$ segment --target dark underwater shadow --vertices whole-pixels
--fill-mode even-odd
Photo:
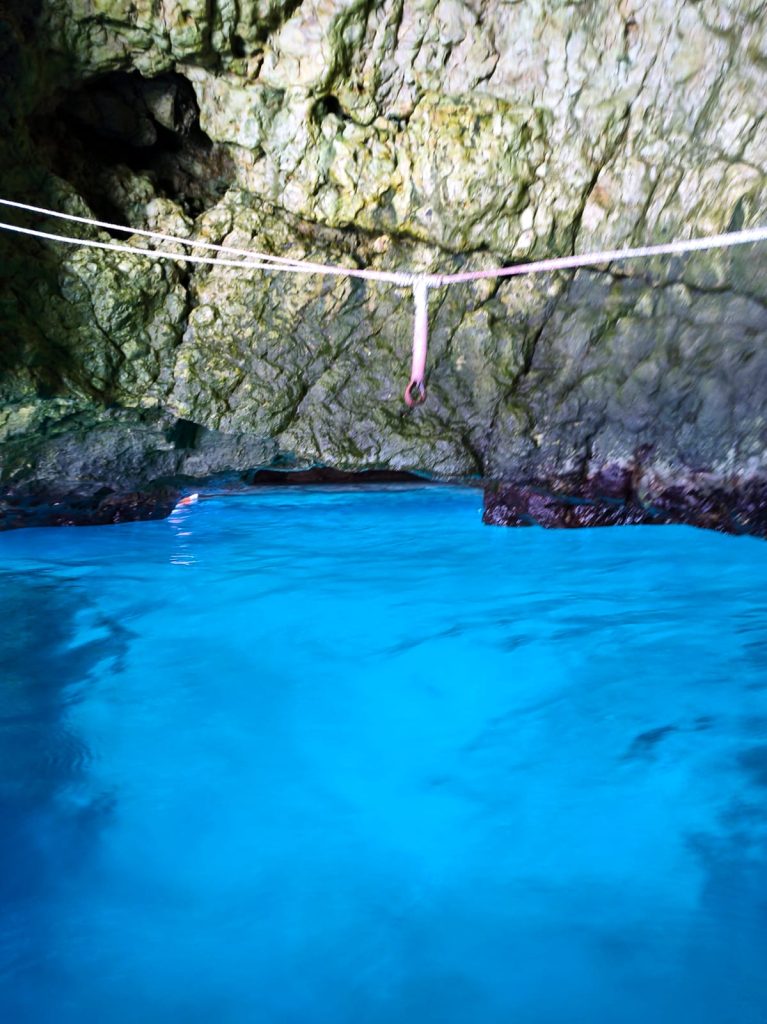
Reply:
[[[90,753],[83,739],[69,726],[68,711],[80,698],[94,669],[122,657],[128,637],[121,629],[101,620],[84,641],[78,621],[84,610],[93,618],[77,583],[41,572],[34,575],[0,572],[0,1009],[3,1019],[28,1020],[28,997],[42,982],[49,956],[50,898],[60,880],[87,872],[99,832],[112,815],[113,801],[107,793],[81,798],[77,792],[85,793]]]

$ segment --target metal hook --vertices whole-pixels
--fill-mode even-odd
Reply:
[[[404,399],[407,405],[411,408],[424,403],[427,396],[427,392],[423,380],[411,379],[406,388],[404,394]]]

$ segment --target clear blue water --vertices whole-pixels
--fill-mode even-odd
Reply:
[[[391,1024],[765,1024],[767,1002],[767,544],[679,527],[557,532],[482,528],[476,491],[424,489],[269,492],[200,502],[161,522],[95,529],[23,531],[0,536],[0,1020],[14,1024]]]

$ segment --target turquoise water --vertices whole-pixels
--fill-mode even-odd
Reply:
[[[767,544],[676,527],[557,532],[482,528],[476,491],[419,489],[271,491],[199,502],[160,522],[94,529],[25,531],[0,535],[0,1020],[21,1024],[412,1024],[765,1024],[767,1001]]]

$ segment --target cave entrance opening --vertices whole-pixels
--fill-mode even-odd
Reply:
[[[106,220],[129,219],[131,202],[158,196],[174,200],[192,219],[217,203],[234,181],[234,167],[225,147],[214,143],[200,127],[200,112],[192,85],[183,75],[171,72],[147,79],[139,73],[117,71],[102,75],[63,95],[52,109],[32,120],[32,137],[45,164],[59,177],[72,184],[98,216]]]

